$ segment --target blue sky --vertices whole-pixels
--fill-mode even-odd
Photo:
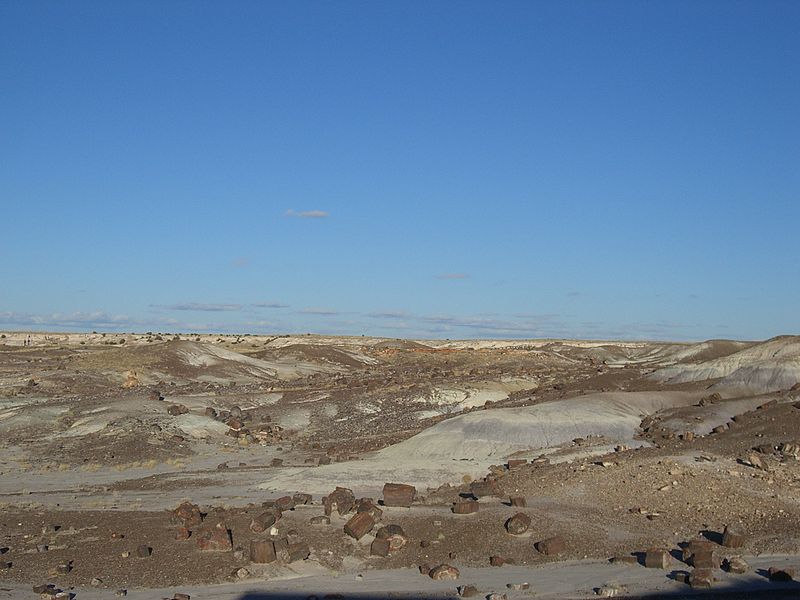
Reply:
[[[423,337],[544,337],[698,339],[717,337],[756,339],[800,331],[800,249],[797,232],[800,219],[800,2],[181,2],[39,2],[6,0],[0,4],[0,327],[7,329],[304,332]]]

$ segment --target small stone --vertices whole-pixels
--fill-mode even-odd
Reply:
[[[251,574],[249,570],[243,567],[234,571],[233,575],[238,579],[245,579],[250,578]]]
[[[115,596],[122,597],[128,596],[127,595],[127,590],[125,589],[119,589],[115,591]]]
[[[795,574],[795,569],[791,568],[785,568],[769,567],[768,572],[769,577],[770,581],[777,582],[786,582],[793,581]]]
[[[230,532],[224,522],[218,522],[213,527],[209,527],[197,532],[197,546],[202,551],[229,551],[233,549]]]
[[[372,543],[370,549],[371,555],[376,556],[385,557],[389,555],[390,549],[390,544],[387,538],[376,538]]]
[[[295,505],[309,505],[312,501],[312,495],[305,493],[297,493],[292,496]]]
[[[102,585],[102,580],[98,578],[92,578],[90,582],[90,585],[96,587]]]
[[[249,528],[254,533],[261,533],[272,527],[281,517],[281,511],[273,508],[258,515],[252,519]]]
[[[286,511],[293,510],[295,506],[294,498],[290,496],[285,496],[275,500],[274,507],[280,511]]]
[[[619,595],[624,592],[624,589],[617,585],[613,584],[606,584],[595,589],[594,591],[597,596],[604,597],[615,597]]]
[[[386,483],[383,488],[383,502],[385,506],[404,507],[410,507],[415,499],[416,493],[416,488],[411,485],[396,483]]]
[[[457,590],[459,597],[464,598],[468,598],[472,597],[477,596],[479,592],[478,592],[477,588],[473,585],[467,585],[463,586],[458,586]]]
[[[325,508],[325,514],[330,515],[335,509],[341,517],[354,509],[356,504],[354,494],[350,489],[337,486],[333,492],[323,499],[323,504]]]
[[[136,556],[140,558],[144,558],[148,557],[152,555],[152,548],[146,545],[139,545],[136,550]]]
[[[677,583],[689,584],[690,576],[690,572],[683,570],[677,570],[670,573],[670,577],[674,579]]]
[[[535,545],[536,549],[541,553],[547,555],[553,555],[560,554],[566,551],[566,544],[561,536],[553,536],[555,537],[548,538],[539,542]]]
[[[644,559],[644,566],[648,568],[652,568],[667,569],[670,562],[670,555],[666,550],[654,548],[651,548],[646,551]]]
[[[455,503],[452,508],[452,512],[455,514],[470,514],[478,512],[479,508],[479,503],[476,501],[461,501]]]
[[[287,549],[288,555],[288,562],[290,563],[305,560],[310,556],[310,550],[308,544],[301,542],[289,544]]]
[[[744,546],[745,540],[745,535],[728,526],[726,526],[723,533],[722,545],[729,548],[740,548]]]
[[[713,584],[714,580],[712,569],[708,568],[695,568],[689,577],[689,584],[692,588],[703,589],[711,588]]]
[[[510,505],[513,507],[526,507],[526,501],[525,497],[519,496],[515,496],[517,497],[511,497],[510,500]]]
[[[527,590],[530,588],[530,584],[527,582],[523,582],[519,583],[508,583],[506,586],[508,589],[520,591],[518,590]]]
[[[329,516],[323,515],[318,515],[320,516],[315,516],[310,519],[310,524],[314,526],[321,526],[330,525],[331,520]]]
[[[615,556],[608,560],[612,564],[619,564],[634,565],[638,564],[638,560],[636,556],[628,555],[624,555],[620,556]]]
[[[372,530],[375,524],[374,520],[370,514],[366,512],[358,513],[347,522],[344,527],[344,532],[355,539],[358,540]]]
[[[738,574],[742,574],[746,573],[749,569],[749,565],[743,558],[739,557],[732,557],[724,560],[723,568],[727,571],[731,573]]]
[[[251,563],[260,564],[265,564],[273,562],[277,559],[274,543],[268,540],[252,540],[250,543],[250,550],[249,555]]]
[[[505,558],[498,556],[494,555],[490,557],[489,561],[491,566],[495,567],[499,567],[503,566],[506,562]]]
[[[175,593],[172,600],[190,600],[190,596],[189,594],[181,593]]]
[[[444,580],[457,580],[460,574],[458,569],[453,566],[445,564],[441,564],[430,571],[429,575],[431,579],[439,581]]]
[[[527,532],[531,524],[531,518],[524,513],[517,513],[506,521],[505,527],[508,532],[513,535],[521,535]]]
[[[173,512],[176,519],[182,522],[184,528],[191,529],[200,525],[203,519],[199,506],[186,501],[180,504]]]
[[[497,482],[492,480],[485,481],[475,481],[470,484],[470,493],[476,498],[491,496],[499,496],[499,491]]]
[[[492,592],[494,593],[491,593],[486,596],[486,600],[507,600],[507,598],[506,594],[502,593],[498,593]]]

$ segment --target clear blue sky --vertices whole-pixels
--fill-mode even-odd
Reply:
[[[763,338],[800,331],[800,2],[597,2],[375,2],[1,1],[0,6],[0,325],[4,329],[306,332],[462,338],[479,337]]]

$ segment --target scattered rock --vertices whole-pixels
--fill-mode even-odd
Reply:
[[[304,542],[299,542],[297,543],[289,544],[287,551],[288,551],[288,563],[306,560],[310,555],[310,550],[308,544]]]
[[[728,548],[740,548],[744,546],[745,540],[745,535],[733,528],[726,526],[723,533],[722,545]]]
[[[770,581],[777,582],[786,582],[793,581],[795,576],[795,569],[791,568],[785,568],[769,567],[768,572],[769,577]]]
[[[743,558],[739,557],[730,557],[725,560],[723,564],[723,569],[731,573],[738,574],[742,574],[746,573],[749,569],[749,565]]]
[[[146,545],[139,545],[136,550],[136,556],[140,558],[146,558],[152,556],[152,548]]]
[[[184,405],[180,404],[170,404],[167,409],[167,413],[172,416],[179,416],[185,414],[189,412],[188,408]]]
[[[463,586],[458,586],[457,590],[459,597],[464,598],[470,598],[478,595],[478,589],[473,585],[465,585]]]
[[[229,551],[233,549],[232,545],[231,534],[224,522],[218,522],[212,527],[205,528],[197,533],[197,544],[199,549],[203,551]]]
[[[520,583],[509,583],[505,586],[509,589],[518,591],[523,590],[527,590],[530,588],[530,584],[527,582],[524,582]]]
[[[181,522],[185,528],[191,529],[198,526],[202,523],[203,517],[198,505],[186,501],[180,504],[173,512],[174,516]]]
[[[273,505],[275,509],[282,512],[287,511],[293,510],[295,506],[294,500],[292,496],[286,496],[276,499]]]
[[[535,546],[540,553],[547,555],[555,555],[560,554],[566,551],[566,544],[564,540],[561,536],[554,536],[538,542]]]
[[[281,512],[276,509],[270,509],[260,514],[251,520],[249,528],[254,533],[262,533],[274,525],[281,518]]]
[[[312,501],[312,495],[305,493],[295,493],[292,498],[295,506],[302,505],[309,505]]]
[[[650,568],[667,569],[670,563],[670,554],[665,550],[656,548],[652,548],[645,551],[644,564],[645,567]]]
[[[374,520],[370,514],[366,512],[358,513],[347,522],[344,527],[344,532],[348,535],[358,540],[372,530],[375,524]]]
[[[383,488],[383,502],[385,506],[402,507],[410,507],[414,500],[416,495],[416,488],[411,485],[395,483],[386,483]]]
[[[510,497],[510,505],[513,507],[526,507],[526,501],[525,497],[520,496]]]
[[[321,526],[330,525],[331,521],[329,516],[324,515],[320,515],[310,518],[310,524],[314,526]]]
[[[503,557],[495,555],[494,555],[489,558],[490,566],[496,567],[500,567],[504,565],[507,561]]]
[[[431,579],[439,581],[444,580],[455,580],[459,578],[460,572],[456,567],[445,564],[441,564],[430,571],[429,575]]]
[[[350,512],[355,508],[356,500],[352,490],[337,486],[333,492],[323,499],[323,503],[326,515],[331,515],[334,510],[338,512],[338,514],[342,516]]]
[[[252,540],[250,543],[250,555],[249,553],[250,562],[257,564],[267,564],[273,562],[277,559],[274,543],[269,540]]]
[[[473,513],[478,512],[479,508],[479,503],[476,501],[459,501],[454,504],[451,511],[455,514],[469,514]]]
[[[513,535],[521,535],[527,532],[531,524],[531,519],[526,513],[517,513],[506,521],[505,527],[508,532]]]
[[[695,568],[691,573],[689,577],[689,585],[693,588],[705,589],[713,587],[714,579],[712,569],[708,568]]]
[[[500,494],[496,481],[475,481],[470,484],[470,493],[476,498],[495,496],[499,496]]]
[[[370,550],[371,555],[376,556],[385,557],[389,555],[390,549],[390,544],[387,538],[377,538],[373,541],[371,545]]]
[[[595,594],[600,597],[615,597],[624,593],[626,591],[623,587],[616,584],[606,584],[594,589]]]

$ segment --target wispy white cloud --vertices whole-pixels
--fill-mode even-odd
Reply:
[[[150,327],[155,325],[173,328],[181,324],[178,321],[170,318],[150,319],[145,320],[121,314],[112,314],[102,311],[83,312],[79,311],[67,313],[58,312],[38,314],[9,311],[0,312],[0,325],[19,327],[48,328],[91,329],[129,330],[140,327]]]
[[[274,302],[260,302],[256,303],[251,303],[250,306],[257,308],[265,308],[276,309],[289,308],[290,305],[282,303]]]
[[[341,314],[341,312],[336,310],[321,308],[306,308],[299,311],[297,311],[301,314],[309,315],[328,316],[337,316]]]
[[[239,311],[243,308],[241,304],[209,303],[188,302],[186,303],[179,303],[167,305],[151,305],[151,307],[174,311],[186,311],[209,312],[232,312]]]
[[[301,218],[310,219],[317,219],[326,218],[330,216],[327,211],[317,210],[296,211],[289,208],[284,214],[285,217]]]
[[[367,316],[372,318],[383,319],[405,319],[411,317],[409,313],[401,311],[384,311],[380,312],[368,313]]]
[[[469,278],[469,275],[465,273],[443,273],[445,274],[440,274],[436,276],[437,279],[442,280],[461,280]]]

